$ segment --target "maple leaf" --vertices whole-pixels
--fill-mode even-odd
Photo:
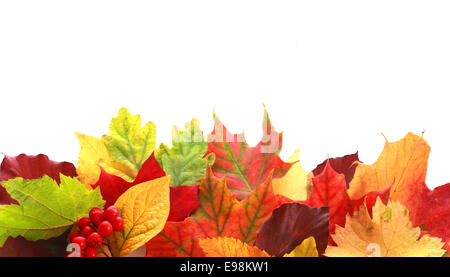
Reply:
[[[318,257],[319,255],[317,251],[317,249],[314,237],[311,236],[311,237],[304,239],[303,242],[288,254],[286,254],[282,257]]]
[[[199,240],[199,244],[205,253],[207,257],[271,257],[268,253],[255,247],[245,243],[237,239],[229,237],[217,237],[219,238],[203,239]]]
[[[299,162],[299,150],[296,150],[293,155],[285,161],[289,163],[294,163],[286,175],[280,178],[272,180],[272,182],[274,193],[282,195],[294,201],[306,200],[308,196],[308,190],[311,185],[312,173],[305,171],[302,167]]]
[[[197,180],[203,178],[206,168],[205,160],[211,165],[214,163],[215,157],[213,153],[204,157],[207,149],[207,143],[204,139],[198,119],[193,119],[190,123],[186,123],[184,131],[180,131],[176,126],[173,127],[172,134],[172,148],[170,148],[164,144],[161,144],[157,152],[157,159],[166,173],[171,176],[172,186],[177,186],[186,185],[188,186],[197,184]]]
[[[346,155],[342,157],[330,158],[326,159],[323,163],[319,164],[312,172],[315,176],[321,175],[320,174],[324,169],[327,163],[330,163],[331,167],[339,174],[344,174],[347,188],[349,187],[349,182],[353,179],[356,168],[358,166],[358,162],[360,162],[358,155],[358,151],[354,154]]]
[[[157,179],[142,183],[132,187],[119,197],[114,206],[118,208],[120,212],[120,216],[124,219],[124,228],[119,232],[114,232],[109,241],[109,247],[113,256],[124,256],[132,252],[143,245],[162,230],[169,215],[170,203],[169,197],[170,176],[165,176]]]
[[[128,181],[135,179],[139,170],[155,148],[155,139],[156,129],[153,123],[149,122],[141,128],[141,121],[139,115],[131,115],[126,108],[120,109],[117,117],[112,119],[110,126],[110,135],[104,135],[101,139],[78,133],[74,133],[77,135],[81,148],[78,163],[77,173],[81,182],[87,185],[95,184],[98,180],[102,168],[109,173],[120,177]]]
[[[328,216],[329,207],[316,208],[298,203],[287,203],[274,210],[272,214],[261,226],[258,231],[255,244],[258,248],[265,251],[274,256],[280,257],[292,251],[306,238],[313,236],[317,244],[317,249],[319,253],[323,253],[327,245],[329,233],[328,220]]]
[[[409,216],[408,210],[398,202],[390,202],[386,205],[378,198],[373,209],[373,214],[372,218],[364,204],[358,211],[355,211],[353,216],[348,215],[346,221],[345,228],[338,226],[336,228],[336,234],[332,235],[334,241],[336,242],[337,246],[328,246],[325,253],[326,256],[335,257],[361,257],[371,256],[394,257],[441,257],[446,251],[441,249],[444,245],[439,238],[431,237],[428,234],[420,238],[420,227],[413,228]]]
[[[0,247],[8,237],[16,237],[21,236],[28,240],[34,241],[42,239],[48,239],[59,236],[69,229],[80,218],[88,215],[89,211],[95,207],[103,207],[104,203],[101,197],[99,190],[89,190],[82,184],[73,178],[60,175],[61,184],[59,185],[51,178],[46,175],[39,179],[27,180],[19,177],[0,183],[7,191],[19,204],[0,205]]]
[[[424,183],[420,183],[415,190],[422,192],[411,196],[407,202],[408,205],[412,207],[410,214],[411,220],[415,226],[422,226],[423,228],[428,230],[428,234],[442,238],[448,243],[450,243],[450,184],[443,185],[435,188],[434,190],[430,190]]]
[[[431,190],[426,186],[425,181],[428,159],[430,151],[430,147],[423,137],[408,133],[405,137],[398,141],[392,143],[387,141],[382,152],[376,162],[372,165],[359,164],[356,170],[354,178],[351,182],[348,192],[352,199],[356,199],[369,192],[375,190],[384,190],[390,186],[389,199],[393,201],[398,201],[409,210],[411,220],[414,226],[422,225],[427,229],[431,230],[431,234],[435,235],[444,239],[450,242],[450,184],[444,185]]]
[[[228,186],[240,201],[247,196],[265,180],[266,180],[273,170],[273,178],[281,178],[287,173],[293,164],[283,162],[278,155],[281,150],[282,142],[282,133],[277,133],[271,123],[265,108],[264,109],[263,132],[264,134],[262,140],[254,147],[250,147],[246,142],[243,134],[230,134],[214,113],[214,118],[215,124],[214,129],[208,138],[208,147],[207,154],[214,153],[216,157],[216,161],[212,168],[215,175],[220,178],[226,176]]]
[[[330,208],[329,213],[329,227],[330,233],[334,233],[335,225],[344,226],[346,215],[352,212],[354,207],[352,202],[347,194],[347,188],[344,174],[339,174],[331,167],[331,162],[327,162],[321,173],[312,179],[313,187],[312,192],[308,199],[302,202],[312,207],[319,207],[326,206]]]
[[[409,190],[415,184],[420,183],[424,183],[426,175],[427,164],[430,148],[422,136],[417,136],[409,132],[405,137],[398,141],[393,143],[388,142],[385,138],[385,145],[383,150],[376,162],[372,165],[368,165],[360,163],[358,165],[348,191],[349,196],[353,199],[358,199],[371,191],[380,191],[385,189],[392,184],[390,195],[390,199],[404,203],[410,195]]]
[[[198,240],[202,238],[227,237],[233,237],[251,245],[255,239],[258,228],[270,215],[275,208],[279,205],[277,199],[274,194],[271,183],[271,175],[245,199],[241,201],[237,200],[228,187],[224,178],[219,179],[215,177],[208,163],[204,179],[200,180],[199,193],[198,199],[200,204],[191,217],[188,217],[181,222],[167,222],[162,232],[152,239],[147,245],[147,256],[162,256],[166,257],[181,256],[203,256],[204,254],[198,244]]]

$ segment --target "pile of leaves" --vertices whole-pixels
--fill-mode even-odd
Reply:
[[[98,138],[76,132],[81,147],[77,165],[66,162],[53,162],[45,155],[5,156],[0,169],[0,256],[65,256],[69,233],[80,218],[86,217],[91,209],[116,206],[124,220],[124,229],[104,241],[98,256],[134,256],[141,254],[151,257],[349,257],[354,256],[411,257],[447,257],[450,239],[450,183],[430,190],[425,183],[427,164],[430,148],[423,136],[409,133],[399,141],[390,142],[386,139],[385,146],[376,162],[370,166],[359,161],[357,153],[335,158],[328,158],[309,173],[300,165],[298,150],[284,162],[279,156],[282,145],[282,133],[277,133],[264,110],[263,137],[256,146],[247,145],[243,134],[231,134],[214,114],[214,129],[205,139],[197,118],[188,122],[182,131],[174,126],[171,147],[164,144],[156,146],[156,127],[151,121],[142,126],[140,117],[122,108],[110,124],[110,134]]]

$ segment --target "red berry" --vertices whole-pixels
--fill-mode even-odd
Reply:
[[[86,238],[81,236],[78,236],[74,238],[70,241],[73,243],[75,243],[79,245],[80,246],[80,250],[84,250],[86,248],[86,244],[87,242]]]
[[[90,247],[86,247],[86,249],[84,251],[84,256],[87,257],[97,257],[97,252],[94,248]]]
[[[119,211],[116,207],[112,206],[111,206],[106,209],[104,214],[107,221],[112,222],[119,216]]]
[[[88,238],[91,233],[95,232],[95,230],[90,226],[85,226],[82,231],[81,234],[83,237]]]
[[[85,217],[84,217],[78,220],[78,226],[80,230],[83,230],[86,226],[90,225],[91,221],[89,218]]]
[[[101,209],[97,208],[93,208],[90,212],[89,215],[91,222],[96,226],[98,226],[104,219],[104,215]]]
[[[69,241],[70,241],[74,240],[72,239],[78,236],[81,236],[81,232],[79,230],[76,230],[72,231],[69,235]]]
[[[113,230],[116,231],[120,231],[122,230],[124,225],[124,221],[123,218],[119,217],[118,217],[112,222]]]
[[[110,222],[108,221],[103,221],[98,227],[98,233],[104,237],[107,237],[112,234],[113,230],[113,228]]]
[[[92,232],[94,233],[90,234],[87,241],[88,241],[88,245],[93,248],[99,248],[102,244],[103,240],[101,235],[98,233],[96,232]]]

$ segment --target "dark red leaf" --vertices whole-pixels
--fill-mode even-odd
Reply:
[[[297,203],[287,203],[274,210],[270,218],[263,223],[257,233],[255,244],[258,248],[264,250],[272,255],[280,257],[292,251],[305,239],[311,236],[315,238],[316,243],[319,254],[323,254],[327,246],[329,233],[329,207],[316,208]]]
[[[358,156],[358,151],[354,154],[346,155],[342,157],[330,158],[326,160],[322,163],[317,166],[313,171],[314,176],[318,176],[322,172],[326,165],[327,161],[330,162],[331,166],[337,173],[344,174],[346,183],[347,190],[350,182],[353,178],[357,165],[356,161],[360,162]]]
[[[76,170],[73,164],[66,162],[57,162],[50,160],[45,154],[33,155],[20,154],[19,156],[11,156],[5,155],[5,156],[0,166],[0,181],[5,181],[13,178],[20,177],[26,179],[36,179],[40,178],[44,175],[47,175],[57,181],[59,185],[60,179],[59,173],[72,177],[76,176]],[[18,204],[15,200],[11,198],[4,188],[0,186],[0,204]]]

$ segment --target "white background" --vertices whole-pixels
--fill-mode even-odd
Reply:
[[[139,113],[144,121],[153,121],[157,126],[157,142],[170,142],[172,124],[181,126],[193,117],[199,118],[204,131],[208,133],[213,129],[212,109],[233,133],[245,130],[248,143],[256,144],[260,137],[264,103],[277,130],[284,132],[284,144],[281,156],[285,158],[299,147],[301,164],[310,171],[325,158],[358,152],[362,161],[373,164],[384,145],[383,133],[392,141],[399,139],[409,131],[419,133],[425,130],[425,137],[431,146],[427,183],[431,188],[449,182],[450,131],[448,126],[450,79],[450,1],[260,1],[60,1],[0,1],[0,151],[10,155],[46,153],[53,160],[77,162],[79,147],[74,131],[99,136],[108,132],[109,122],[121,106],[128,107],[133,114]]]

